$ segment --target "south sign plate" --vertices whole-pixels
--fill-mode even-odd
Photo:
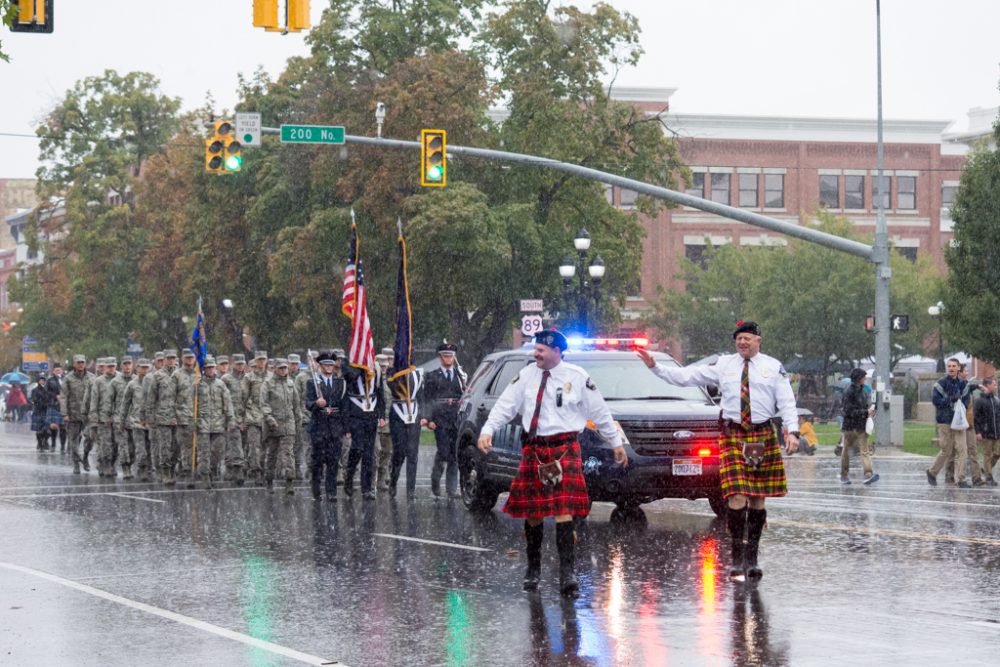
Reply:
[[[328,144],[345,144],[345,128],[341,126],[288,125],[280,125],[280,142],[287,143]]]

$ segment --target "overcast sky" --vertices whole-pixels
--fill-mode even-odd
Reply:
[[[876,111],[875,0],[613,0],[611,4],[638,17],[646,52],[638,68],[620,73],[618,85],[678,88],[671,102],[672,112],[874,118]],[[129,0],[103,0],[98,3],[56,0],[56,26],[54,35],[2,33],[2,43],[12,62],[0,66],[0,178],[32,177],[37,166],[37,141],[11,134],[32,134],[36,124],[78,80],[110,69],[148,71],[160,78],[163,93],[182,98],[185,109],[199,106],[210,91],[219,107],[233,108],[238,73],[252,73],[260,64],[273,76],[282,70],[286,57],[306,53],[303,35],[265,33],[252,27],[252,0],[209,0],[205,2],[160,2]],[[956,121],[953,130],[964,129],[969,108],[1000,106],[1000,42],[994,33],[1000,22],[1000,3],[995,0],[883,0],[882,5],[884,112],[886,118]],[[315,24],[326,2],[312,0],[312,15]],[[210,8],[226,20],[210,21]],[[347,128],[361,134],[367,129]],[[553,5],[574,3],[553,0]]]

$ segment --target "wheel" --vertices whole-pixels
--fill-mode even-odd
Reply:
[[[475,455],[464,456],[460,468],[460,485],[462,500],[466,508],[472,512],[483,513],[490,512],[494,507],[500,492],[485,478]]]
[[[618,505],[612,512],[610,516],[610,522],[621,527],[637,527],[644,528],[648,523],[648,519],[644,511],[637,505]]]
[[[719,495],[713,495],[708,497],[708,501],[712,510],[718,518],[725,518],[727,507],[726,501]]]

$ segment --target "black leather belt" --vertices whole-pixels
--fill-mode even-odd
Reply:
[[[447,398],[445,399],[435,399],[435,403],[445,405],[456,405],[460,402],[461,398]]]

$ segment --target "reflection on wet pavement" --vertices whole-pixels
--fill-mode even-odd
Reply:
[[[768,504],[770,523],[760,547],[765,577],[757,586],[728,581],[728,538],[705,501],[668,500],[645,506],[645,520],[609,521],[612,506],[599,503],[577,532],[581,599],[567,602],[558,596],[554,530],[547,529],[540,592],[531,596],[519,590],[524,567],[520,525],[499,512],[476,517],[454,502],[432,500],[425,482],[431,456],[423,449],[417,502],[382,499],[313,503],[304,487],[293,498],[248,488],[224,488],[214,492],[167,489],[155,484],[96,483],[96,477],[73,477],[59,455],[36,455],[29,436],[9,433],[0,437],[0,563],[29,568],[261,641],[258,646],[151,614],[16,570],[0,566],[0,652],[2,665],[290,665],[330,659],[353,667],[389,665],[795,665],[866,664],[892,665],[993,664],[1000,646],[1000,613],[996,594],[1000,561],[1000,493],[921,485],[925,460],[915,457],[880,458],[882,481],[875,487],[839,487],[837,460],[830,454],[789,461],[790,498]]]

